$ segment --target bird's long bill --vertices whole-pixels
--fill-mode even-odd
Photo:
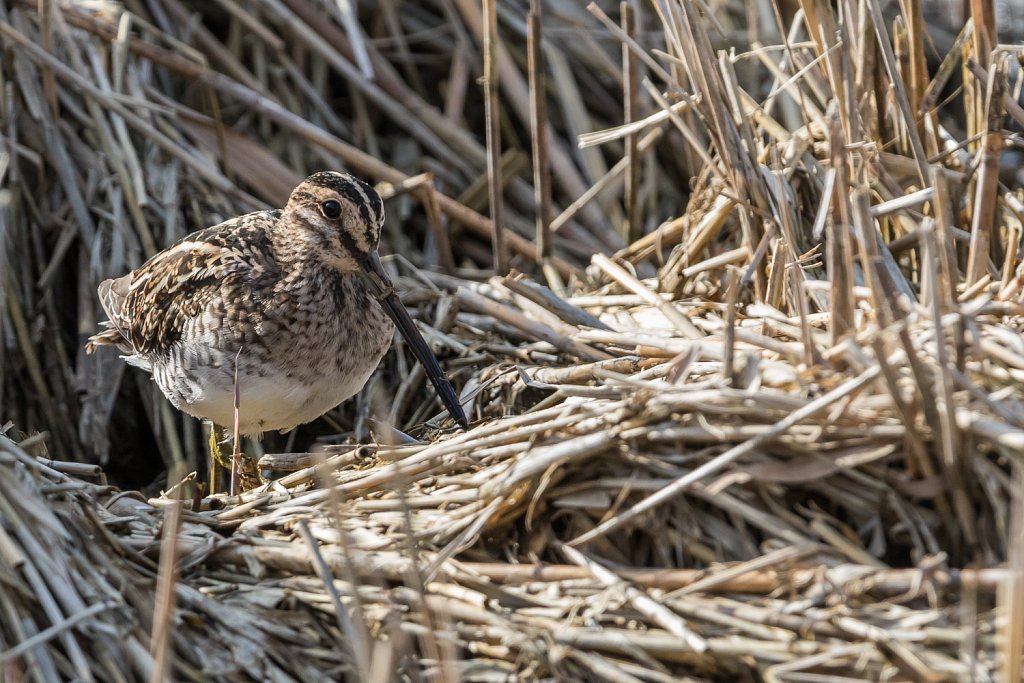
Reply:
[[[467,419],[453,387],[426,342],[420,334],[409,314],[393,289],[376,252],[374,251],[367,257],[359,260],[366,276],[364,279],[375,297],[396,326],[417,359],[424,367],[427,375],[452,418],[463,428],[469,427]]]

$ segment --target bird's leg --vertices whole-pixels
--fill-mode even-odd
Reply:
[[[226,428],[211,422],[209,447],[210,451],[210,481],[211,493],[229,491],[232,495],[249,490],[263,484],[256,462],[241,451],[241,436],[236,434],[231,451],[224,448],[228,438]],[[229,482],[224,482],[225,471],[230,474]]]
[[[211,427],[210,445],[211,451],[211,457],[214,462],[225,469],[230,469],[231,465],[231,452],[226,453],[222,450],[222,446],[226,441],[227,437],[225,428],[213,423]]]
[[[225,454],[221,447],[226,437],[226,430],[217,424],[211,423],[209,444],[210,454],[210,481],[211,493],[220,492],[223,488],[223,470],[231,471],[232,461],[230,453]]]

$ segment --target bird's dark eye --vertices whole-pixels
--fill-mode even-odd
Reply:
[[[322,203],[320,208],[325,217],[332,219],[338,218],[341,214],[341,206],[339,202],[334,200],[327,200]]]

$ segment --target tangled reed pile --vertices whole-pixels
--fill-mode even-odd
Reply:
[[[920,3],[906,2],[906,15],[879,2],[719,4],[671,0],[646,5],[620,29],[617,7],[557,1],[499,6],[504,240],[514,271],[494,275],[488,202],[483,102],[476,85],[486,24],[474,2],[387,3],[358,15],[307,0],[199,4],[154,0],[146,3],[10,3],[0,11],[3,211],[3,434],[0,438],[0,678],[7,680],[503,681],[508,680],[1020,680],[1024,625],[1024,520],[1020,458],[1024,451],[1022,181],[1002,158],[1024,118],[1010,77],[1015,48],[999,45],[985,4],[945,43],[928,43]],[[95,282],[123,271],[183,232],[284,198],[304,172],[341,167],[374,180],[388,199],[390,262],[408,304],[461,391],[476,424],[464,434],[446,429],[420,371],[397,349],[358,400],[328,417],[353,439],[304,453],[263,454],[267,484],[236,497],[201,495],[180,468],[199,459],[201,437],[113,357],[83,357],[80,343],[96,323]],[[158,455],[173,468],[169,485],[152,497],[110,486],[98,462],[119,467]],[[547,140],[531,173],[530,118],[546,115],[528,91],[541,63],[548,76]]]

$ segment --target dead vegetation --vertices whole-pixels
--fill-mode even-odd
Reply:
[[[148,3],[10,4],[0,13],[4,274],[2,396],[7,437],[0,436],[0,676],[5,680],[709,680],[1020,680],[1024,626],[1024,527],[1020,501],[1024,422],[1020,179],[1008,161],[1024,114],[1018,104],[1017,47],[998,44],[988,3],[972,3],[972,18],[935,53],[918,3],[749,2],[742,7],[678,0],[621,8],[563,2],[497,3],[497,45],[477,2],[385,3],[349,17],[334,4],[293,0],[193,5],[157,0]],[[95,286],[186,231],[261,205],[278,205],[306,171],[342,167],[375,181],[388,199],[390,266],[477,422],[466,434],[423,425],[439,412],[420,370],[396,351],[357,401],[327,417],[362,443],[262,456],[276,479],[238,497],[202,497],[182,476],[201,456],[199,432],[113,357],[83,356],[80,343],[96,324]],[[109,486],[99,466],[144,431],[172,469],[171,486],[151,499]],[[489,47],[498,83],[490,113],[478,83]],[[484,129],[500,125],[503,153],[487,156]],[[504,228],[495,251],[488,208],[500,203]],[[546,141],[531,151],[532,131],[547,119]]]

